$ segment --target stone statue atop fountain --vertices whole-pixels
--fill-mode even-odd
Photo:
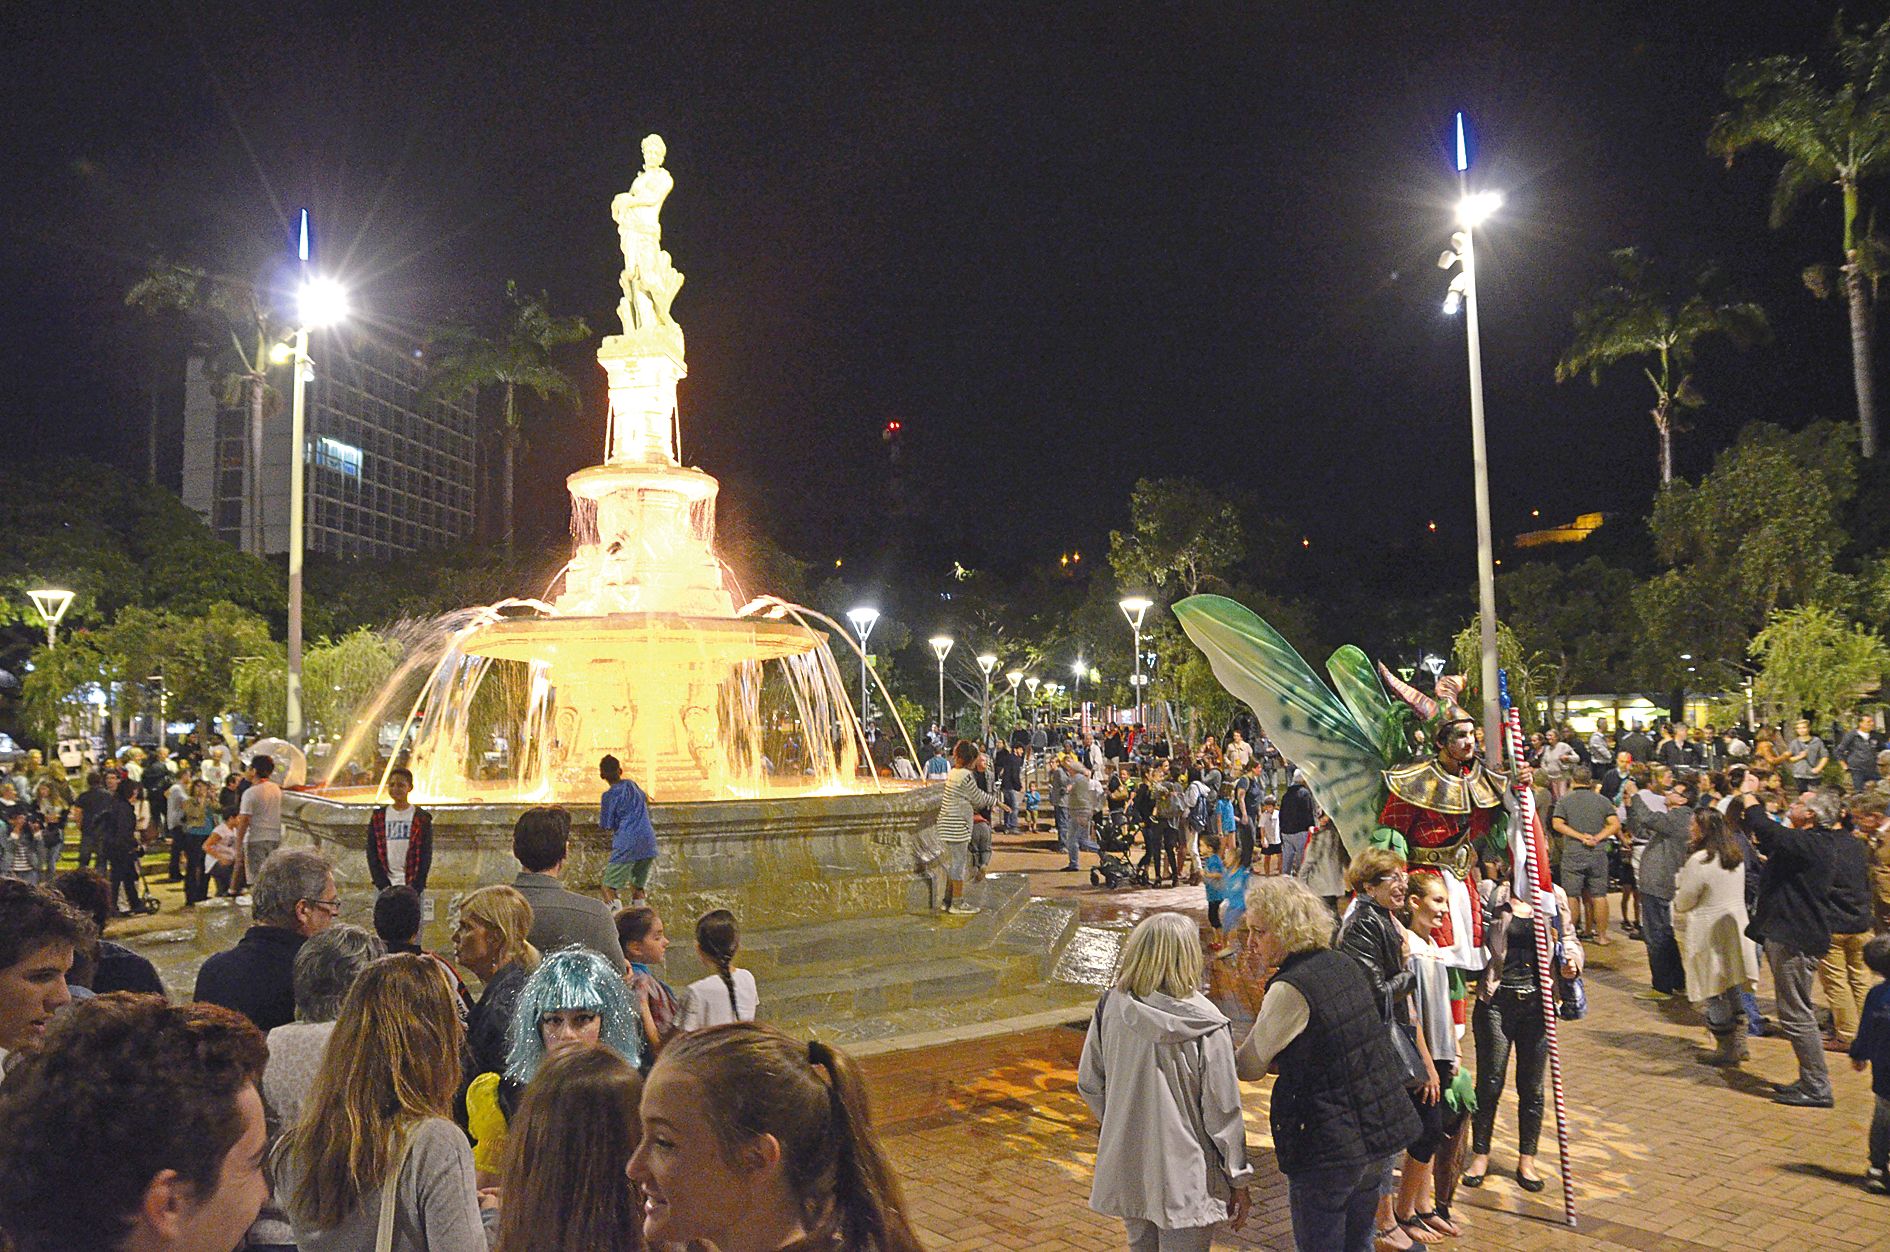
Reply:
[[[661,248],[660,210],[675,183],[663,165],[667,148],[660,136],[651,133],[641,142],[644,164],[628,191],[614,197],[611,214],[617,225],[625,263],[619,282],[624,296],[618,308],[626,337],[636,337],[641,331],[677,327],[669,309],[685,277],[674,267],[669,253]]]

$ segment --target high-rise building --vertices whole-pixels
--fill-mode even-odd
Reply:
[[[417,550],[442,547],[470,536],[474,526],[477,425],[472,393],[450,400],[423,399],[424,367],[418,348],[382,333],[350,329],[316,332],[311,345],[315,377],[306,389],[306,541],[309,551],[387,559]],[[250,413],[241,403],[229,408],[201,358],[192,358],[186,370],[182,500],[203,517],[217,535],[251,552],[258,552],[248,484]],[[260,553],[277,554],[288,550],[290,409],[285,368],[282,399],[265,413],[262,440]]]

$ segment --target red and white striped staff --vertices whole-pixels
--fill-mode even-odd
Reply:
[[[1533,902],[1539,994],[1549,1055],[1557,1141],[1563,1187],[1565,1222],[1572,1228],[1577,1225],[1573,1183],[1569,1163],[1569,1137],[1564,1085],[1557,1035],[1558,1014],[1554,991],[1553,944],[1548,918],[1558,910],[1549,870],[1546,842],[1539,820],[1533,789],[1516,785],[1520,811],[1520,830],[1512,829],[1510,841],[1513,865],[1512,895],[1525,895]],[[1505,714],[1505,734],[1513,781],[1519,777],[1518,765],[1524,760],[1524,744],[1519,711],[1510,702],[1506,674],[1500,676],[1500,692]]]

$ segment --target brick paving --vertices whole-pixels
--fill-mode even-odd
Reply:
[[[1691,1005],[1635,1002],[1632,992],[1647,985],[1643,946],[1618,937],[1611,947],[1591,951],[1589,1016],[1562,1029],[1580,1225],[1563,1227],[1552,1114],[1539,1158],[1550,1189],[1531,1197],[1514,1184],[1514,1100],[1508,1094],[1499,1115],[1490,1178],[1481,1189],[1459,1191],[1457,1211],[1467,1237],[1444,1245],[1475,1249],[1890,1249],[1890,1200],[1863,1192],[1864,1142],[1872,1106],[1868,1078],[1833,1056],[1837,1107],[1829,1111],[1784,1109],[1767,1100],[1767,1084],[1796,1076],[1790,1048],[1781,1038],[1754,1039],[1752,1061],[1730,1074],[1697,1063],[1708,1039]],[[866,1059],[884,1140],[905,1180],[913,1216],[928,1247],[939,1250],[1120,1248],[1122,1227],[1086,1208],[1097,1130],[1074,1087],[1081,1029],[1055,1028]],[[1217,1246],[1291,1249],[1284,1183],[1273,1162],[1266,1122],[1270,1083],[1246,1087],[1250,1147],[1259,1169],[1253,1218],[1241,1233],[1219,1232]],[[1185,902],[1185,893],[1103,893],[1049,868],[1054,853],[1006,839],[997,868],[1028,870],[1091,913],[1120,916]]]

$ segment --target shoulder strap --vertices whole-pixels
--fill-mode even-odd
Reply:
[[[399,1181],[412,1147],[413,1133],[411,1129],[403,1135],[391,1159],[389,1169],[381,1189],[381,1201],[375,1247],[375,1252],[392,1252],[395,1215]]]

